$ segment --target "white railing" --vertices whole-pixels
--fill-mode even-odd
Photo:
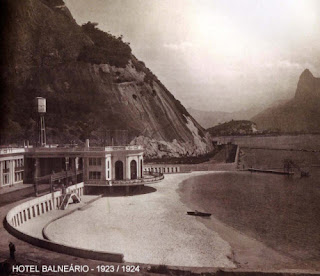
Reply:
[[[107,151],[118,150],[143,150],[143,146],[139,145],[130,145],[128,146],[111,146],[105,147],[106,152]]]
[[[164,179],[164,175],[162,174],[156,174],[158,175],[153,175],[153,177],[143,178],[139,179],[127,180],[88,180],[85,181],[85,185],[98,186],[108,186],[112,187],[113,186],[132,186],[139,185],[150,184],[161,180]]]
[[[7,222],[15,228],[29,220],[48,212],[58,208],[61,204],[63,196],[61,191],[56,191],[28,201],[20,204],[11,209],[7,214],[6,217]],[[73,192],[81,196],[83,195],[84,186],[83,182],[67,187],[66,191],[68,193]]]
[[[30,148],[26,148],[26,152],[31,152],[29,153],[36,152],[54,152],[58,153],[67,152],[97,152],[106,151],[135,150],[143,150],[143,147],[140,145],[135,145],[131,146],[118,146],[98,147],[91,147],[87,148],[83,147],[46,147]],[[22,149],[23,151],[24,153],[24,149]]]
[[[14,148],[9,147],[5,148],[0,148],[0,154],[4,154],[17,153],[24,153],[25,151],[25,149],[23,148]]]

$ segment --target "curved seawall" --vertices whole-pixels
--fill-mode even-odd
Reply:
[[[62,201],[63,196],[60,190],[31,200],[18,205],[13,208],[7,213],[5,226],[9,233],[20,239],[36,246],[40,247],[61,253],[67,254],[79,257],[112,262],[123,262],[123,254],[113,253],[101,251],[95,251],[66,245],[32,235],[23,231],[20,226],[39,216],[45,215],[47,213],[58,209]],[[73,192],[80,196],[83,196],[84,183],[79,183],[67,188],[67,192]]]

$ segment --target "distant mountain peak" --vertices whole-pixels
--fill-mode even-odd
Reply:
[[[309,69],[305,69],[302,73],[300,77],[300,81],[302,79],[309,79],[314,78],[314,77],[310,70]]]
[[[300,76],[296,92],[295,99],[300,100],[304,100],[320,96],[320,80],[319,78],[315,78],[309,69],[305,69]]]
[[[262,112],[253,118],[252,119],[257,125],[259,129],[266,130],[270,130],[282,132],[301,133],[320,133],[320,78],[315,77],[308,69],[305,69],[300,76],[297,86],[295,97],[291,100],[284,104],[270,108]]]

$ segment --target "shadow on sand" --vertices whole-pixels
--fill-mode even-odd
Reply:
[[[145,194],[152,193],[158,191],[154,188],[149,186],[135,186],[127,187],[129,186],[125,187],[86,187],[86,194],[89,195],[98,195],[102,194],[103,197],[113,197],[128,196],[132,196]]]

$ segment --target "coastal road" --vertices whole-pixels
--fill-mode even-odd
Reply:
[[[12,203],[17,202],[24,199],[35,196],[34,195],[34,187],[29,185],[28,186],[28,187],[16,190],[11,191],[6,193],[1,193],[0,196],[0,207],[5,206]],[[40,185],[39,187],[39,191],[42,193],[46,193],[50,191],[50,189],[49,185]]]

